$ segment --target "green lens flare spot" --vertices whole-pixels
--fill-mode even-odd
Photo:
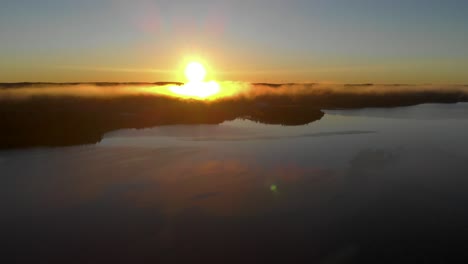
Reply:
[[[273,192],[276,192],[278,189],[277,185],[273,184],[270,186],[270,190]]]

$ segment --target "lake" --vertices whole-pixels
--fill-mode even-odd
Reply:
[[[0,151],[0,263],[261,263],[265,262],[300,263],[386,263],[457,262],[468,259],[468,103],[452,104],[426,104],[408,107],[349,110],[324,110],[325,116],[318,121],[302,126],[267,125],[239,119],[216,125],[186,125],[120,130],[106,134],[100,143],[92,145]]]

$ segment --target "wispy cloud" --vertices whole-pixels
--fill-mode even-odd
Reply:
[[[127,68],[105,67],[101,67],[79,66],[73,66],[67,65],[69,66],[60,66],[56,67],[59,69],[70,70],[91,71],[104,72],[121,72],[142,73],[152,73],[171,74],[176,72],[173,70],[168,69],[146,68]]]

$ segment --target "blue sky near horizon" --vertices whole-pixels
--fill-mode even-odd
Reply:
[[[208,0],[190,1],[151,0],[131,1],[123,0],[79,1],[57,0],[4,0],[0,5],[0,81],[144,81],[181,80],[180,69],[186,60],[195,59],[203,61],[210,69],[211,77],[222,80],[280,82],[369,82],[392,83],[468,83],[468,1],[404,0],[385,1],[381,0],[258,0],[248,1]]]

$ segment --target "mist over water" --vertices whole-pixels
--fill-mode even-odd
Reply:
[[[359,94],[366,95],[418,94],[431,93],[439,94],[443,95],[449,93],[459,93],[461,100],[465,99],[468,94],[468,86],[464,85],[416,85],[394,84],[329,84],[311,83],[303,84],[299,83],[279,84],[236,82],[223,81],[225,82],[218,82],[220,89],[219,93],[213,95],[210,99],[223,99],[248,98],[253,99],[260,96],[293,96],[330,94],[337,95],[355,95]],[[25,99],[37,96],[61,96],[84,97],[111,97],[134,96],[166,96],[178,98],[181,96],[171,91],[171,87],[176,86],[183,86],[182,83],[153,84],[149,83],[76,83],[72,84],[62,83],[33,83],[13,84],[0,84],[0,100],[17,99]]]

